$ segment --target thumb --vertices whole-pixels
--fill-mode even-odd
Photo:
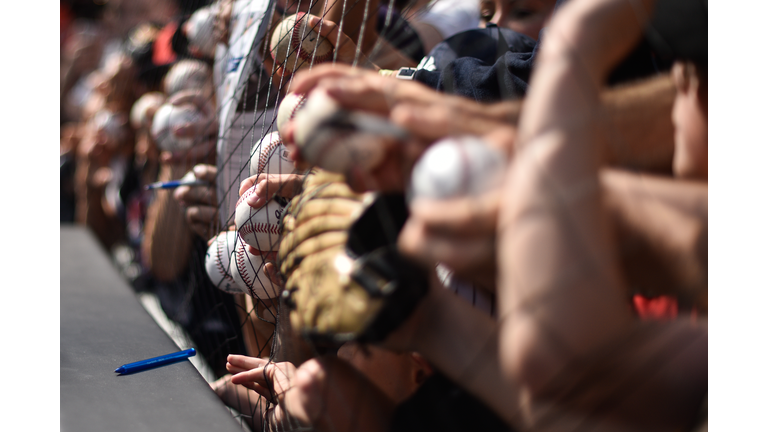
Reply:
[[[198,164],[193,167],[193,171],[196,178],[207,181],[211,183],[215,182],[217,174],[217,167],[212,165],[202,164]]]

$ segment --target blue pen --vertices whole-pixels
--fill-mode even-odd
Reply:
[[[195,348],[191,348],[186,350],[156,357],[131,363],[118,367],[114,372],[124,375],[130,374],[182,361],[190,357],[195,356],[196,352]]]
[[[182,186],[199,186],[210,185],[210,183],[202,180],[198,180],[177,180],[165,182],[158,182],[150,184],[145,186],[145,190],[160,189],[171,189],[176,188]]]

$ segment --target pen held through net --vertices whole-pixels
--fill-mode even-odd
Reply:
[[[158,182],[150,184],[145,186],[145,190],[164,189],[174,189],[181,186],[209,186],[212,184],[206,181],[200,180],[176,180],[174,181],[162,182]]]

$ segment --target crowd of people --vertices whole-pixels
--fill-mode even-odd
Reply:
[[[703,0],[408,0],[384,1],[146,0],[61,1],[61,221],[89,227],[137,291],[154,291],[168,316],[188,331],[217,376],[210,386],[254,430],[383,431],[436,430],[706,430],[708,382],[707,199],[707,2]],[[287,37],[327,40],[334,55],[291,62],[269,45],[282,20],[296,13],[306,24]],[[242,203],[255,211],[278,208],[266,221],[278,227],[265,244],[246,242],[235,213]],[[416,175],[433,149],[454,146],[462,159],[432,159],[438,189],[457,183],[459,192],[429,195]],[[269,134],[277,134],[287,165],[264,162],[254,171],[251,161],[265,156]],[[193,112],[184,126],[164,126],[165,107]],[[230,256],[244,255],[256,278],[252,281]],[[155,184],[177,180],[191,183],[166,189]],[[280,108],[298,100],[284,122]],[[471,169],[482,156],[491,161],[480,169]]]

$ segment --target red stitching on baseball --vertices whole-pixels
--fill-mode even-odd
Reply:
[[[298,57],[306,61],[312,61],[312,54],[304,50],[301,45],[300,29],[300,25],[304,17],[305,13],[299,11],[296,15],[296,20],[294,24],[293,36],[291,40],[292,47],[295,51]],[[323,55],[314,57],[314,63],[319,63],[324,62],[331,58],[334,50],[331,50]],[[319,44],[322,37],[318,34],[318,41],[316,45]],[[308,32],[315,31],[307,25]]]
[[[253,285],[247,272],[245,265],[244,251],[243,247],[239,247],[236,253],[236,260],[238,272],[243,279],[248,289],[252,290]]]
[[[258,168],[257,173],[260,174],[263,172],[265,166],[271,157],[270,153],[283,142],[282,141],[279,135],[275,134],[273,138],[267,145],[265,149],[260,152]]]
[[[256,233],[279,234],[279,224],[273,224],[260,222],[258,223],[247,223],[241,227],[239,231],[242,237],[246,234]]]
[[[233,283],[235,283],[234,279],[228,274],[224,268],[221,262],[221,256],[223,252],[222,249],[222,243],[226,241],[226,233],[224,241],[220,240],[221,239],[217,240],[217,255],[215,260],[216,266],[219,271],[225,278]]]
[[[295,116],[297,111],[305,104],[306,100],[307,99],[306,94],[301,94],[298,96],[299,100],[294,106],[290,113],[289,118],[288,116],[288,121],[293,119]]]
[[[255,191],[256,186],[255,184],[245,192],[238,200],[236,204],[236,208],[238,206],[244,201],[251,195],[256,192]]]

